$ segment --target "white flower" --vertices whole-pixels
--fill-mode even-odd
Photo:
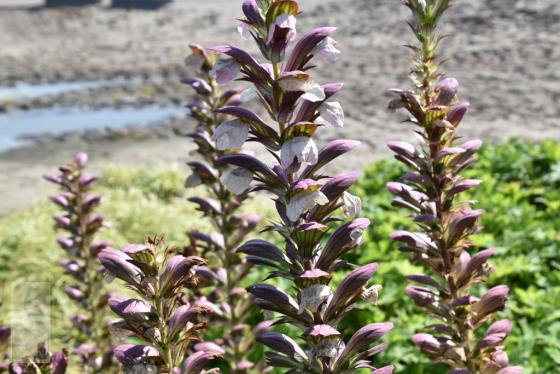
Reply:
[[[320,59],[327,62],[336,62],[339,58],[341,54],[340,50],[336,49],[336,41],[329,37],[324,38],[313,50],[312,54],[316,56]]]
[[[328,357],[332,358],[336,356],[338,351],[339,344],[340,344],[338,339],[324,339],[317,345],[312,348],[312,352],[314,356],[319,357]]]
[[[230,168],[224,172],[220,179],[222,183],[227,189],[229,191],[234,194],[239,195],[246,191],[253,179],[252,173],[248,170],[244,168]]]
[[[237,149],[241,148],[244,143],[248,138],[249,128],[248,124],[238,119],[234,119],[221,123],[215,130],[212,139],[216,144],[217,149],[220,150]]]
[[[212,68],[209,73],[210,76],[216,79],[219,84],[224,84],[229,82],[235,78],[239,74],[241,67],[234,59],[229,59],[227,60],[218,60]]]
[[[202,180],[201,179],[197,174],[193,173],[187,178],[185,182],[185,186],[186,188],[190,188],[198,186],[202,183]]]
[[[350,233],[350,237],[353,242],[353,246],[357,246],[357,245],[361,244],[362,240],[362,236],[364,231],[364,229],[359,228],[352,230]]]
[[[302,214],[306,211],[312,208],[316,205],[324,205],[329,202],[328,198],[321,192],[319,190],[315,191],[306,191],[300,192],[291,198],[287,205],[287,209],[286,213],[288,218],[293,222],[297,221]]]
[[[426,12],[426,6],[427,8],[426,0],[418,0],[418,2],[421,6],[424,12]]]
[[[250,87],[244,90],[240,93],[240,101],[244,103],[252,100],[256,98],[257,96],[257,92],[258,92],[255,86],[250,86]]]
[[[311,81],[306,87],[305,89],[305,93],[300,97],[311,102],[317,102],[322,101],[326,99],[326,96],[323,89],[320,85],[315,83]]]
[[[318,149],[313,139],[303,136],[298,136],[287,141],[282,145],[281,152],[281,166],[286,169],[293,163],[295,158],[299,163],[312,165],[317,163],[318,157]]]
[[[251,32],[251,26],[243,22],[237,27],[237,29],[238,31],[242,38],[242,39],[247,40],[248,40],[252,37]]]
[[[361,296],[363,300],[372,303],[373,305],[377,305],[379,294],[383,287],[380,285],[375,285],[373,286],[368,288],[364,288],[364,289]]]
[[[344,214],[348,217],[354,217],[359,215],[361,210],[361,199],[358,197],[351,194],[347,192],[344,192],[342,198],[343,204],[342,209]]]
[[[301,294],[301,298],[299,310],[300,313],[307,309],[316,312],[321,304],[333,294],[329,286],[323,285],[313,285],[304,289]]]
[[[301,91],[305,93],[300,97],[312,102],[316,102],[325,100],[326,96],[322,87],[309,78],[305,79],[301,77],[296,76],[286,77],[279,80],[279,84],[282,89],[286,91]]]
[[[315,123],[333,127],[342,128],[344,125],[344,112],[342,107],[339,102],[325,102],[318,109],[319,113],[319,117],[315,121]]]
[[[289,30],[285,38],[290,42],[294,40],[296,36],[296,18],[292,15],[284,13],[277,16],[273,23],[270,25],[267,39],[267,43],[269,43],[274,39],[274,35],[276,28],[289,29]]]

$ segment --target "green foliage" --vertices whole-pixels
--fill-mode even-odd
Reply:
[[[554,372],[559,362],[560,322],[560,261],[560,143],[546,141],[541,144],[530,144],[515,140],[500,146],[483,148],[476,165],[466,173],[468,177],[480,179],[484,182],[464,198],[478,201],[477,206],[485,210],[482,220],[484,231],[473,239],[477,250],[492,247],[499,251],[491,261],[495,268],[488,285],[507,284],[512,289],[507,309],[500,317],[512,317],[516,325],[506,347],[512,363],[525,366],[528,373]],[[390,205],[391,196],[384,187],[388,181],[397,180],[404,174],[403,168],[394,160],[383,160],[368,168],[353,192],[364,199],[364,216],[372,218],[373,224],[364,242],[361,253],[355,254],[353,260],[360,263],[379,261],[380,269],[376,279],[383,282],[384,289],[377,308],[361,312],[358,318],[352,320],[349,331],[366,322],[389,320],[395,323],[395,328],[390,336],[389,348],[379,361],[397,363],[397,371],[409,373],[444,373],[428,366],[428,360],[420,354],[410,341],[410,336],[426,325],[425,318],[404,293],[405,282],[402,276],[420,271],[409,264],[406,255],[399,252],[396,245],[387,239],[391,232],[398,229],[414,229],[413,225],[404,210],[398,210]]]
[[[489,279],[489,286],[504,283],[512,288],[508,309],[501,316],[514,318],[515,326],[507,346],[512,363],[525,366],[528,373],[552,373],[560,363],[560,188],[560,144],[550,141],[539,144],[529,144],[518,141],[512,141],[500,146],[484,148],[475,167],[467,172],[468,177],[482,179],[484,183],[464,198],[479,200],[478,206],[486,210],[482,221],[485,230],[474,239],[477,248],[496,247],[499,253],[490,261],[496,268]],[[406,255],[399,252],[396,245],[387,239],[393,230],[414,227],[404,211],[400,211],[390,205],[391,195],[384,189],[387,181],[396,180],[404,173],[402,167],[393,160],[383,160],[367,168],[353,193],[362,197],[365,217],[372,219],[373,225],[364,238],[364,243],[349,259],[360,264],[375,261],[381,265],[374,279],[383,286],[378,306],[367,306],[343,322],[345,334],[349,334],[363,324],[371,322],[392,321],[396,326],[389,336],[389,349],[376,359],[379,366],[389,363],[397,364],[397,372],[416,374],[425,373],[444,373],[443,368],[433,368],[410,342],[410,336],[426,326],[426,318],[404,293],[404,276],[422,270],[410,264]],[[182,185],[185,172],[178,168],[150,171],[110,166],[105,169],[97,191],[105,198],[99,210],[111,224],[100,233],[99,238],[112,240],[117,247],[129,242],[142,242],[149,235],[165,233],[169,244],[185,244],[185,230],[208,229],[200,216],[184,198],[193,195],[203,195],[202,190],[185,191]],[[10,288],[15,282],[28,281],[48,282],[51,286],[51,335],[56,349],[65,340],[68,329],[67,317],[73,313],[72,305],[60,289],[66,280],[56,263],[65,255],[57,246],[50,216],[57,210],[47,200],[25,211],[0,219],[0,283],[4,295],[2,313],[10,312]],[[270,216],[270,204],[254,201],[245,208],[246,212],[257,211],[264,217]],[[264,271],[251,277],[251,281],[260,281],[266,276]]]

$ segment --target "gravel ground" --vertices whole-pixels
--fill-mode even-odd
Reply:
[[[176,82],[189,73],[182,67],[188,43],[195,42],[205,45],[228,43],[253,48],[237,36],[235,19],[241,17],[240,0],[176,0],[170,5],[155,11],[111,9],[108,5],[67,9],[42,9],[32,0],[3,0],[0,7],[0,84],[19,82],[51,82],[80,80],[135,79],[135,85],[97,89],[25,101],[0,104],[4,110],[25,110],[56,105],[106,106],[186,103],[191,93]],[[537,140],[547,138],[560,139],[560,2],[552,0],[458,0],[447,18],[443,31],[451,35],[444,43],[443,53],[450,58],[445,68],[462,83],[461,96],[472,103],[472,109],[463,125],[463,135],[498,142],[514,137]],[[345,108],[347,119],[344,130],[324,131],[322,140],[338,137],[354,138],[364,141],[364,147],[345,162],[356,169],[387,153],[384,144],[390,138],[407,138],[410,130],[399,122],[402,116],[387,113],[385,89],[406,84],[407,50],[401,46],[411,40],[404,20],[409,16],[398,0],[301,0],[301,7],[304,12],[298,24],[300,32],[316,26],[337,26],[336,38],[345,56],[334,65],[322,66],[316,80],[321,82],[344,81],[346,86],[338,98]],[[4,198],[0,203],[0,215],[28,205],[29,196],[38,197],[45,191],[37,177],[41,172],[52,168],[79,149],[86,148],[97,165],[110,161],[134,164],[154,164],[188,159],[189,140],[173,136],[192,125],[187,119],[164,130],[161,126],[130,135],[87,137],[76,134],[56,138],[46,137],[35,147],[11,151],[0,155],[0,188]]]

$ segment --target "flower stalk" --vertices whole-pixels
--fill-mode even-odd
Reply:
[[[206,187],[207,198],[193,197],[189,199],[211,223],[215,231],[208,234],[192,231],[188,233],[190,243],[186,252],[213,259],[211,265],[197,268],[197,272],[205,280],[203,294],[207,301],[214,304],[213,324],[222,331],[222,337],[211,344],[199,344],[194,348],[202,350],[216,350],[224,356],[222,362],[232,374],[255,373],[265,373],[264,362],[251,362],[250,357],[254,347],[256,335],[267,329],[267,321],[252,327],[248,321],[253,304],[251,296],[244,289],[251,266],[246,260],[244,255],[235,250],[255,228],[261,218],[255,214],[241,214],[239,210],[247,199],[252,176],[242,169],[232,168],[219,161],[220,157],[239,151],[248,136],[249,126],[236,119],[228,121],[225,115],[215,112],[221,107],[238,105],[243,98],[237,90],[222,91],[218,82],[232,79],[228,69],[236,70],[236,66],[230,61],[219,61],[215,54],[197,45],[190,45],[192,55],[186,59],[189,64],[197,70],[198,77],[183,80],[197,92],[198,103],[190,106],[191,116],[197,120],[197,128],[189,135],[197,146],[196,152],[201,160],[189,163],[192,173],[187,179],[186,186],[191,187],[202,185]]]
[[[65,287],[64,291],[76,304],[80,310],[79,314],[71,317],[71,322],[74,327],[75,354],[81,358],[81,366],[85,372],[101,372],[111,365],[111,337],[107,331],[105,307],[110,294],[102,290],[103,279],[97,259],[97,253],[107,247],[107,242],[95,240],[97,233],[103,227],[104,217],[94,212],[101,202],[101,197],[90,192],[91,188],[99,178],[85,173],[88,157],[85,153],[78,153],[72,161],[60,167],[58,175],[50,174],[44,175],[44,179],[59,186],[61,193],[49,198],[53,203],[63,210],[63,213],[53,216],[55,228],[66,231],[69,235],[57,238],[57,243],[67,253],[68,258],[61,261],[60,265],[73,280],[73,284]]]
[[[213,352],[200,352],[184,359],[190,344],[199,339],[199,334],[206,326],[205,317],[213,310],[204,302],[187,303],[186,287],[195,288],[197,284],[194,267],[206,265],[206,261],[198,257],[177,255],[174,248],[165,247],[161,236],[147,240],[147,244],[130,244],[118,250],[105,248],[98,256],[108,275],[122,280],[126,286],[137,294],[139,298],[112,296],[108,302],[110,309],[122,319],[113,323],[112,328],[123,337],[133,337],[142,341],[142,344],[121,344],[114,348],[115,357],[120,362],[125,373],[176,373],[189,374],[210,373],[203,370],[208,362],[219,356]]]
[[[396,97],[388,106],[393,110],[404,108],[410,115],[409,122],[413,125],[421,143],[420,148],[402,141],[393,141],[388,144],[397,159],[411,169],[399,182],[388,183],[387,188],[394,195],[393,206],[410,209],[420,232],[397,231],[392,234],[392,239],[401,242],[400,250],[410,254],[413,262],[423,265],[431,275],[412,275],[407,278],[416,284],[406,287],[406,292],[414,302],[439,322],[426,327],[431,332],[415,334],[412,340],[422,352],[433,358],[434,362],[447,365],[453,374],[513,374],[522,372],[522,368],[509,366],[507,355],[503,350],[503,343],[512,328],[509,319],[492,322],[484,334],[479,333],[494,317],[494,313],[504,308],[509,288],[504,285],[492,288],[479,298],[473,295],[473,286],[484,281],[491,269],[487,261],[496,252],[490,248],[475,253],[470,237],[481,230],[478,221],[483,212],[472,208],[475,202],[459,200],[461,193],[477,186],[482,181],[463,178],[460,173],[475,163],[475,155],[482,143],[478,139],[459,143],[459,137],[456,132],[469,106],[468,102],[460,102],[457,95],[459,85],[456,79],[444,75],[440,70],[442,62],[437,54],[438,47],[444,37],[436,31],[441,18],[450,5],[450,0],[405,0],[403,4],[411,10],[414,19],[409,23],[419,44],[408,46],[414,53],[410,78],[414,86],[413,90],[390,89]]]
[[[288,54],[288,46],[297,38],[296,26],[300,7],[296,1],[246,0],[243,4],[244,19],[238,29],[243,38],[254,40],[260,49],[262,63],[241,49],[228,45],[217,46],[210,49],[226,57],[212,73],[222,84],[239,76],[252,85],[241,95],[254,97],[271,119],[267,122],[250,110],[237,106],[224,106],[214,112],[231,117],[236,125],[230,131],[232,138],[259,142],[272,157],[272,166],[251,155],[229,148],[232,154],[222,156],[219,161],[228,165],[242,175],[251,192],[263,190],[274,195],[278,217],[266,230],[278,234],[282,241],[281,247],[262,240],[249,240],[236,250],[246,255],[249,263],[272,268],[269,278],[282,278],[292,283],[289,293],[271,284],[254,284],[246,289],[255,297],[255,303],[269,314],[278,315],[277,324],[290,324],[302,330],[303,343],[278,332],[265,332],[256,339],[272,350],[265,354],[270,366],[287,369],[292,373],[348,373],[361,368],[370,368],[375,374],[392,372],[392,365],[377,370],[368,359],[385,348],[385,344],[371,345],[393,328],[391,323],[375,323],[362,327],[346,342],[338,329],[340,320],[349,313],[360,299],[375,301],[379,287],[366,287],[377,268],[377,263],[356,268],[340,258],[358,246],[363,232],[370,224],[368,219],[352,217],[359,214],[359,199],[346,192],[360,175],[350,171],[330,178],[323,169],[331,161],[356,147],[360,143],[349,140],[333,140],[319,150],[314,139],[315,132],[323,127],[342,127],[344,118],[341,104],[329,100],[343,87],[341,83],[318,85],[311,76],[312,60],[335,61],[341,55],[330,35],[336,30],[330,27],[317,28],[303,35]],[[336,288],[331,282],[335,270],[347,267],[354,268]],[[342,210],[352,218],[331,231],[341,219],[336,212]],[[234,181],[226,180],[224,185],[231,190],[235,189]],[[213,134],[218,135],[222,123]]]

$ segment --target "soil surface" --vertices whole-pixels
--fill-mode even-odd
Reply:
[[[104,1],[101,5],[71,8],[43,8],[38,0],[3,0],[0,5],[0,85],[30,82],[90,81],[120,79],[131,80],[130,84],[98,88],[26,100],[0,102],[0,112],[59,106],[179,105],[190,101],[190,91],[177,82],[189,74],[183,65],[188,43],[194,42],[208,46],[227,43],[255,50],[251,44],[242,40],[236,32],[237,18],[241,17],[241,0],[178,0],[157,10],[115,9]],[[462,82],[461,97],[471,102],[471,111],[462,125],[463,136],[498,142],[514,137],[536,140],[548,138],[560,140],[560,3],[556,0],[456,0],[446,19],[443,31],[451,35],[443,44],[443,52],[449,59],[445,69]],[[318,26],[336,26],[338,30],[334,36],[344,56],[334,65],[320,65],[315,74],[318,82],[344,81],[345,87],[338,97],[345,109],[347,119],[343,130],[324,130],[320,137],[322,141],[339,137],[359,139],[364,143],[361,150],[349,155],[344,165],[357,169],[388,153],[384,144],[388,139],[405,139],[410,137],[409,127],[400,123],[404,116],[387,112],[387,88],[407,85],[408,52],[402,45],[413,40],[404,21],[410,16],[398,0],[302,0],[303,13],[297,25],[300,33]],[[0,215],[25,207],[32,200],[41,198],[50,187],[39,180],[40,173],[54,168],[79,150],[88,151],[95,167],[108,162],[147,166],[189,160],[190,142],[182,136],[193,124],[186,118],[140,130],[78,133],[39,138],[36,146],[13,150],[0,155]]]

